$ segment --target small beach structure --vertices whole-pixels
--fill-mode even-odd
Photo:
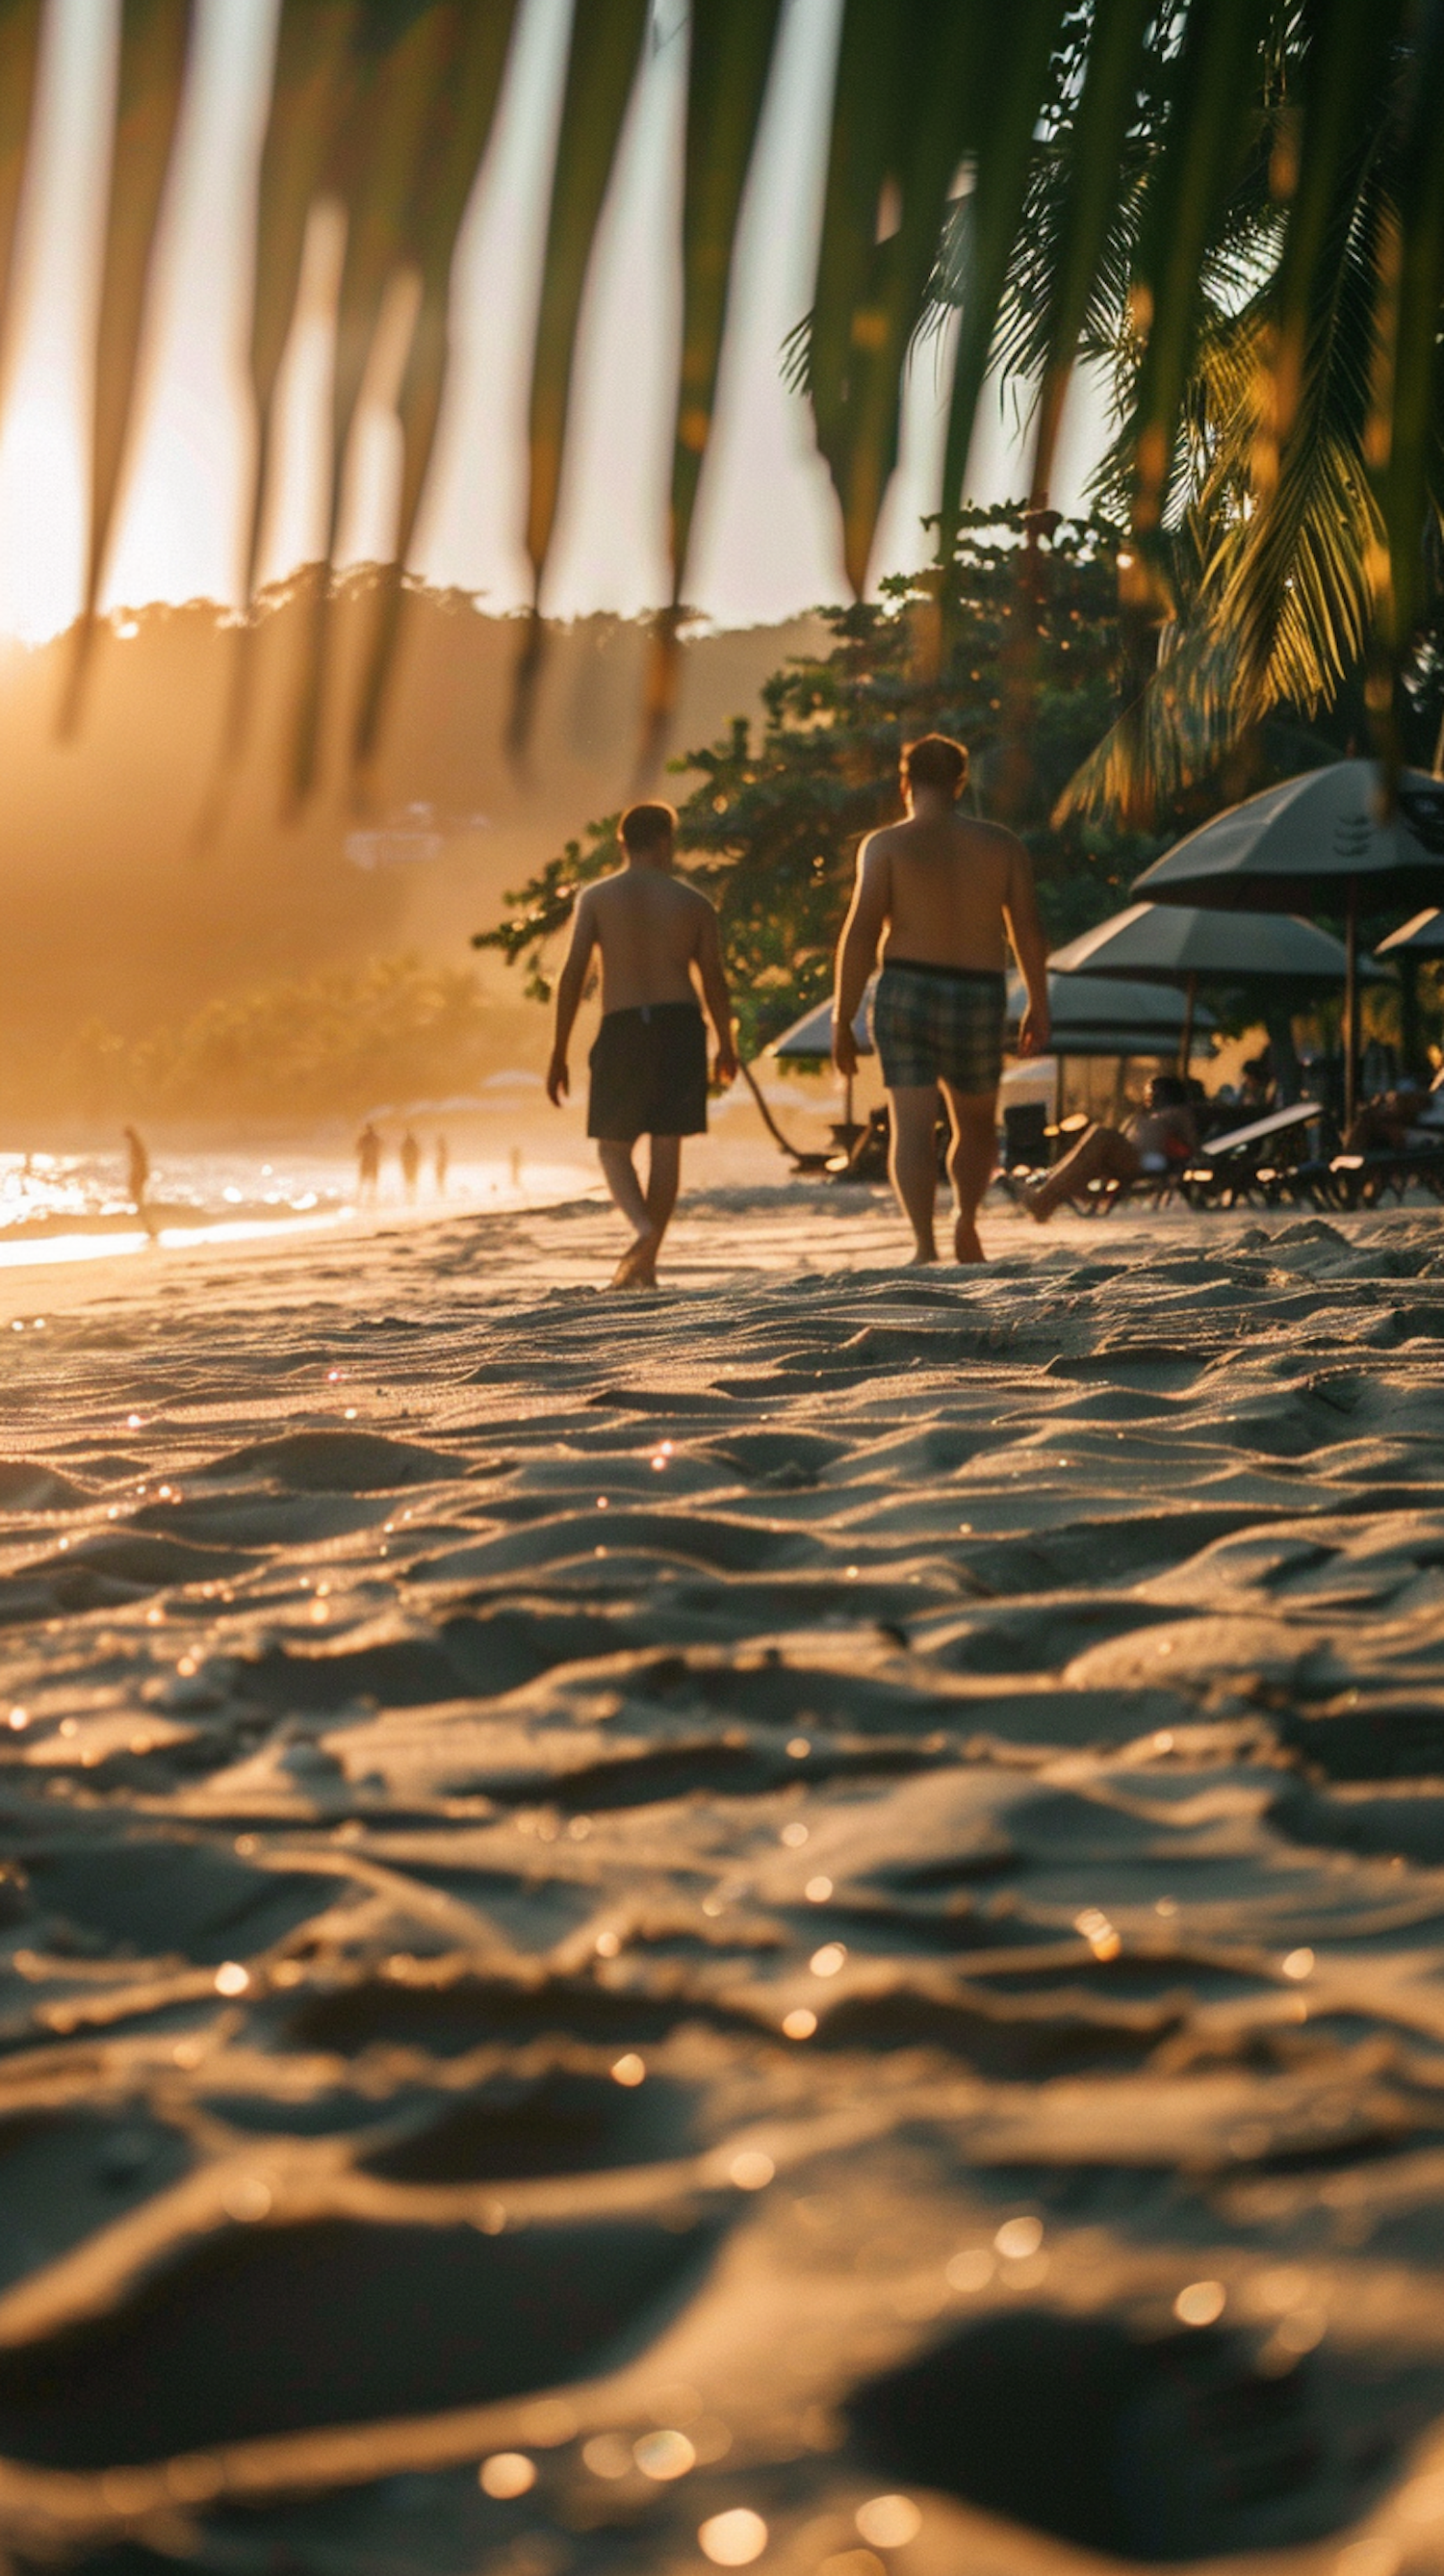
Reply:
[[[1219,814],[1152,864],[1135,884],[1134,896],[1164,904],[1266,914],[1293,911],[1342,913],[1345,921],[1344,1051],[1346,1120],[1352,1120],[1357,1101],[1360,1034],[1359,920],[1362,914],[1383,912],[1410,899],[1444,901],[1444,783],[1414,770],[1400,774],[1393,811],[1383,811],[1383,777],[1376,762],[1358,759],[1334,763],[1280,783]]]

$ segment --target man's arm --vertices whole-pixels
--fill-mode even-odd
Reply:
[[[699,897],[704,906],[695,956],[706,1008],[717,1036],[716,1077],[725,1084],[734,1080],[739,1069],[733,1029],[732,1007],[722,957],[718,919],[710,903]]]
[[[856,1073],[859,1058],[852,1024],[877,957],[878,946],[890,912],[890,870],[885,847],[876,833],[865,840],[859,850],[855,888],[836,954],[833,1045],[833,1060],[837,1070],[847,1078]]]
[[[1008,932],[1028,996],[1019,1031],[1018,1052],[1021,1057],[1046,1053],[1052,1036],[1046,964],[1047,944],[1038,910],[1031,859],[1023,843],[1015,840],[1009,856],[1008,888],[1004,908]]]
[[[569,1092],[568,1044],[585,985],[587,970],[598,939],[595,908],[589,888],[579,896],[575,909],[569,950],[557,984],[554,1042],[546,1079],[547,1095],[557,1107]]]

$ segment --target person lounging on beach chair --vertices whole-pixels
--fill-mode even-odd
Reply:
[[[1441,1074],[1429,1092],[1410,1082],[1364,1103],[1346,1134],[1342,1151],[1333,1157],[1330,1167],[1336,1204],[1348,1207],[1376,1204],[1388,1194],[1402,1200],[1410,1184],[1417,1184],[1444,1200],[1444,1078]]]
[[[1107,1210],[1123,1195],[1138,1192],[1160,1202],[1171,1196],[1197,1146],[1197,1126],[1186,1083],[1177,1075],[1158,1075],[1150,1082],[1146,1107],[1120,1128],[1099,1121],[1087,1126],[1069,1151],[1043,1176],[1016,1183],[1011,1194],[1039,1224],[1045,1222],[1068,1201],[1088,1213]]]

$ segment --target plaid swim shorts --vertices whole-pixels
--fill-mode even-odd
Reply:
[[[874,996],[872,1024],[884,1082],[889,1089],[921,1087],[941,1082],[965,1094],[995,1091],[1001,1075],[1006,996],[1005,977],[1001,971],[962,969],[891,958],[885,962]]]

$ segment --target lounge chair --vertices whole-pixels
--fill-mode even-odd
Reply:
[[[1389,1196],[1401,1202],[1410,1186],[1417,1184],[1444,1202],[1444,1136],[1439,1143],[1357,1153],[1340,1153],[1333,1156],[1328,1167],[1334,1204],[1345,1209],[1376,1205]]]
[[[1326,1149],[1336,1141],[1328,1111],[1315,1101],[1303,1101],[1210,1138],[1180,1175],[1178,1186],[1191,1206],[1229,1208],[1245,1204],[1307,1204],[1314,1207],[1336,1204]],[[1317,1127],[1310,1152],[1299,1152]]]

